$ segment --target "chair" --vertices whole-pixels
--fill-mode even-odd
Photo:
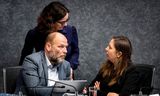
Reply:
[[[154,81],[153,76],[154,78],[155,66],[154,65],[142,64],[136,64],[136,69],[139,73],[139,83],[138,87],[141,93],[142,91],[142,94],[147,94],[147,95],[151,94],[153,86]]]
[[[3,89],[4,93],[12,93],[10,94],[14,93],[16,86],[16,82],[19,75],[19,73],[22,68],[21,66],[12,66],[14,67],[9,67],[3,68]]]

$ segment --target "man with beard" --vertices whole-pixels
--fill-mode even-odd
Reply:
[[[20,87],[21,89],[24,88],[23,92],[29,96],[49,96],[53,93],[52,92],[55,82],[52,80],[57,80],[55,81],[62,80],[71,80],[71,70],[70,63],[65,60],[65,58],[67,51],[67,47],[68,45],[66,37],[62,34],[58,32],[48,32],[50,33],[47,37],[45,43],[44,50],[30,55],[26,56],[22,65],[23,69],[21,72],[22,77],[20,81],[22,81],[21,87]]]

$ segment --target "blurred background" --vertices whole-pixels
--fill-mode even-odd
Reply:
[[[160,70],[160,24],[160,0],[57,0],[60,1],[68,7],[70,11],[70,19],[68,23],[77,27],[79,40],[80,56],[79,60],[80,64],[79,68],[75,71],[75,79],[86,79],[90,83],[97,73],[99,69],[100,65],[106,58],[104,50],[113,35],[124,35],[128,37],[131,41],[133,46],[133,52],[132,59],[134,63],[143,64],[155,65],[156,69],[154,79],[154,88],[157,88],[153,91],[156,93],[160,93]],[[25,38],[28,31],[36,26],[37,22],[37,18],[44,7],[51,2],[56,0],[0,0],[0,61],[0,69],[7,67],[14,66],[18,65]],[[3,89],[2,76],[2,71],[0,74],[0,93]]]

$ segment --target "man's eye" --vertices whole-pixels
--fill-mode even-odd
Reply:
[[[59,46],[59,48],[64,48],[64,46]]]

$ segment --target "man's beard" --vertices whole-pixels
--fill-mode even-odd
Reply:
[[[62,63],[64,60],[66,55],[64,56],[58,56],[54,54],[59,54],[57,53],[50,52],[50,54],[48,54],[49,60],[53,66],[57,66],[57,65]]]
[[[51,56],[50,61],[52,65],[53,63],[53,66],[57,66],[57,65],[62,63],[64,60],[65,59],[59,58],[52,58]]]

